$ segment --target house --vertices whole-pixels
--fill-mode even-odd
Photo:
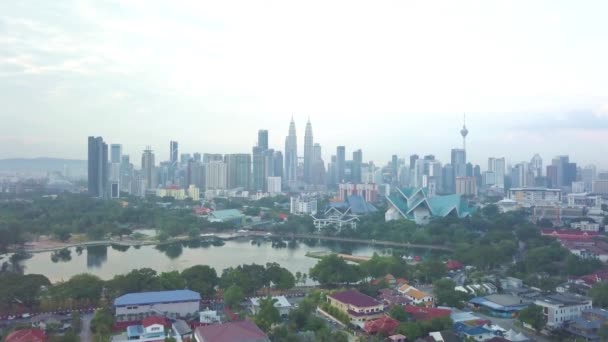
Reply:
[[[274,304],[275,308],[277,308],[281,316],[285,316],[288,315],[292,308],[292,306],[285,296],[275,296],[271,298],[276,300]],[[251,311],[254,315],[258,313],[260,309],[260,301],[262,298],[256,297],[250,299],[251,307]]]
[[[396,285],[396,279],[393,275],[389,274],[388,274],[384,276],[385,277],[375,279],[371,281],[371,284],[374,285],[378,285],[382,283],[383,282],[387,284],[388,286],[392,287]]]
[[[547,327],[552,328],[558,328],[563,326],[565,322],[579,318],[585,310],[592,309],[592,300],[587,297],[577,295],[561,294],[552,294],[535,300],[535,304],[542,307]]]
[[[388,337],[388,341],[393,342],[405,342],[407,337],[401,334],[395,334],[397,335],[392,335]]]
[[[327,300],[331,306],[335,307],[349,316],[351,321],[355,324],[361,324],[369,320],[377,319],[383,316],[384,304],[371,297],[354,290],[345,291],[336,293],[327,296]]]
[[[500,279],[500,285],[503,290],[519,289],[523,287],[523,281],[520,279],[513,277],[505,277],[507,278]]]
[[[430,331],[429,336],[422,338],[417,339],[416,341],[433,342],[459,342],[460,340],[459,338],[454,332],[450,331],[441,331],[439,332],[431,332]]]
[[[454,271],[459,270],[464,268],[464,266],[460,261],[454,260],[448,260],[446,263],[446,269],[449,271]]]
[[[454,328],[458,335],[463,338],[472,339],[476,341],[485,341],[493,338],[497,336],[497,332],[495,332],[483,326],[477,325],[472,326],[464,323],[454,323]]]
[[[415,321],[426,321],[438,318],[449,317],[451,316],[451,310],[445,309],[427,307],[423,307],[408,305],[404,307],[404,311],[408,313]]]
[[[377,319],[365,322],[363,329],[366,333],[371,334],[381,334],[385,336],[393,334],[398,327],[400,322],[387,316],[383,316]]]
[[[26,329],[16,330],[5,337],[5,342],[47,342],[48,338],[44,330],[34,328],[32,329]]]
[[[238,322],[230,322],[221,324],[202,326],[195,329],[195,340],[198,342],[270,342],[269,337],[256,325],[250,321],[242,321]]]
[[[173,333],[179,336],[181,340],[191,340],[193,337],[193,333],[192,329],[186,321],[178,319],[179,320],[175,320],[172,325]]]
[[[210,324],[221,323],[221,319],[219,315],[218,316],[217,311],[209,310],[204,310],[206,311],[201,311],[199,314],[199,322],[205,324]]]
[[[390,289],[381,289],[377,298],[383,302],[386,307],[391,307],[395,305],[399,305],[403,306],[412,302],[406,297],[400,295],[396,290]]]
[[[138,321],[143,319],[148,316],[160,314],[172,318],[189,317],[194,315],[199,311],[201,297],[199,293],[188,290],[177,290],[173,291],[162,291],[150,292],[130,293],[119,297],[114,300],[115,317],[118,322],[123,321]]]
[[[427,188],[398,188],[396,192],[386,197],[389,207],[385,214],[385,220],[388,221],[400,219],[405,219],[413,221],[421,225],[428,224],[432,218],[442,218],[448,216],[454,216],[460,218],[464,218],[473,214],[475,209],[469,207],[468,203],[458,194],[429,196]]]
[[[429,294],[419,290],[409,284],[405,284],[398,289],[399,293],[410,300],[414,305],[424,304],[426,306],[432,306],[434,301],[433,296]]]
[[[600,341],[599,331],[601,327],[608,324],[608,311],[601,309],[590,309],[582,312],[581,317],[575,319],[570,321],[565,324],[565,330],[569,333],[577,337],[581,337],[586,341]]]
[[[141,324],[137,325],[131,325],[126,328],[126,332],[122,334],[113,336],[112,339],[113,342],[125,342],[129,341],[150,342],[162,340],[168,335],[174,338],[178,341],[183,341],[171,332],[171,333],[165,331],[165,328],[168,324],[168,320],[164,317],[158,316],[148,316],[142,320]]]

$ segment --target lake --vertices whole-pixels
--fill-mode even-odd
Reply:
[[[90,273],[107,280],[118,274],[123,274],[137,268],[151,268],[160,273],[167,271],[179,271],[192,266],[202,264],[211,266],[220,274],[223,269],[243,264],[276,262],[293,273],[297,272],[308,273],[318,260],[306,256],[307,252],[329,251],[362,256],[372,256],[374,252],[383,255],[391,254],[393,249],[362,244],[309,240],[295,242],[286,247],[284,243],[280,246],[270,241],[243,239],[226,241],[223,246],[203,245],[198,241],[178,243],[160,246],[125,247],[119,246],[104,246],[86,247],[79,251],[75,248],[70,248],[70,257],[58,256],[50,252],[34,253],[32,257],[20,262],[26,274],[43,274],[53,282],[69,279],[71,276],[82,273]],[[409,254],[426,255],[437,252],[418,250]]]

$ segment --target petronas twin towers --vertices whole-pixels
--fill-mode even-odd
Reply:
[[[289,128],[289,132],[285,144],[285,176],[288,183],[293,185],[298,179],[298,160],[297,139],[295,123],[292,116]],[[310,184],[312,183],[313,176],[314,146],[312,126],[309,119],[305,127],[304,145],[303,168],[303,179],[305,183]]]

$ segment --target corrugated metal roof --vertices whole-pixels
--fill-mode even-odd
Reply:
[[[126,294],[115,299],[114,302],[114,306],[137,305],[159,303],[175,302],[194,301],[200,301],[201,297],[199,293],[189,290],[176,290],[172,291],[143,292]]]

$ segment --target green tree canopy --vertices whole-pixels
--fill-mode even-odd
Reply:
[[[539,331],[545,324],[544,320],[543,307],[533,304],[532,304],[520,311],[518,318],[518,320],[524,323],[531,325],[535,330]]]
[[[185,281],[186,287],[201,294],[201,296],[208,297],[212,296],[215,292],[215,288],[219,283],[219,279],[215,270],[207,265],[196,265],[182,271],[181,276]]]
[[[280,322],[280,314],[278,310],[275,306],[277,299],[270,297],[262,298],[259,301],[260,308],[258,312],[254,318],[255,323],[263,330],[267,332],[269,331],[273,324]]]
[[[224,292],[224,301],[226,305],[230,308],[235,308],[241,303],[244,301],[245,297],[244,293],[242,289],[236,285],[231,285],[231,286],[227,288]]]
[[[353,283],[361,279],[361,272],[359,266],[355,265],[351,265],[341,258],[334,254],[332,254],[321,259],[314,267],[310,269],[309,274],[312,279],[324,285],[333,284]]]

